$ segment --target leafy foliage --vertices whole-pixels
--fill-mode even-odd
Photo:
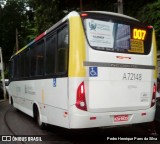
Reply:
[[[37,29],[37,33],[41,33],[51,26],[66,15],[68,13],[71,11],[80,11],[80,1],[66,0],[47,0],[43,1],[35,0],[29,0],[29,4],[32,10],[33,10],[36,29]],[[96,0],[93,1],[89,0],[83,0],[83,10],[96,10],[107,11],[105,10],[111,11],[115,11],[115,10],[116,4],[115,6],[116,0],[109,1],[107,0],[100,0],[102,1]]]
[[[47,0],[43,1],[35,0],[29,0],[29,4],[34,13],[35,29],[36,27],[37,33],[41,34],[39,33],[41,33],[51,26],[66,14],[64,13],[62,5],[63,5],[63,1],[57,0]]]
[[[9,60],[11,55],[12,55],[16,45],[16,29],[18,29],[19,35],[18,34],[19,43],[19,47],[22,47],[26,41],[25,37],[28,35],[28,30],[27,32],[28,26],[28,22],[26,14],[25,4],[24,1],[18,0],[8,0],[5,6],[0,12],[0,22],[1,20],[0,29],[0,45],[2,48],[4,60],[6,62]]]
[[[156,31],[157,43],[159,50],[160,48],[160,0],[156,1],[155,3],[149,4],[148,4],[139,11],[138,15],[140,20],[146,23],[148,23],[148,25],[150,25],[154,26],[154,27]]]

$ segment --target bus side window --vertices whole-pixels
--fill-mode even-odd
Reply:
[[[13,60],[14,66],[13,73],[13,77],[16,78],[16,75],[17,71],[16,73],[17,69],[17,59],[16,56]]]
[[[14,77],[14,68],[15,70],[14,65],[14,59],[12,59],[10,63],[10,71],[9,69],[10,73],[9,72],[10,76],[10,79],[13,79]]]
[[[43,38],[41,41],[37,43],[36,48],[36,76],[42,76],[44,72],[44,52],[45,46]]]
[[[36,49],[35,45],[32,45],[31,49],[30,50],[30,76],[35,76],[36,74]]]
[[[14,60],[15,65],[14,70],[14,76],[16,79],[20,78],[21,62],[21,58],[20,55],[17,55],[17,56]]]
[[[31,54],[30,52],[31,56],[30,54],[31,58],[30,63],[31,64],[30,71],[30,75],[33,76],[41,76],[43,75],[44,67],[44,48],[45,50],[45,47],[43,38],[42,40],[35,44],[34,44],[30,50]]]
[[[51,75],[55,73],[55,51],[57,43],[56,38],[56,34],[53,34],[49,36],[46,38],[46,58],[45,67],[45,71],[46,75]]]
[[[20,77],[22,77],[23,79],[24,75],[24,64],[25,56],[23,52],[21,55],[21,59],[20,64],[21,62],[20,72],[21,70]]]
[[[29,48],[26,52],[25,50],[25,54],[24,57],[25,55],[24,62],[24,77],[29,77],[30,71],[30,66],[29,68],[30,60],[29,62],[30,58],[29,60],[30,56],[30,53]]]
[[[69,48],[68,39],[69,34],[68,32],[68,28],[67,26],[62,29],[63,30],[58,31],[58,41],[57,56],[57,70],[58,74],[59,72],[63,72],[66,73],[68,69],[68,46]]]

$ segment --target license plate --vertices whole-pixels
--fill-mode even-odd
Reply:
[[[128,115],[115,115],[114,118],[114,122],[121,122],[128,121]]]

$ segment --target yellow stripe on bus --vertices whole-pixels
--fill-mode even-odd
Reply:
[[[153,30],[152,41],[153,39],[153,48],[154,62],[155,67],[154,74],[154,79],[157,79],[157,71],[158,73],[157,68],[157,50],[156,43],[155,30]]]
[[[17,50],[16,55],[23,51],[23,50],[27,48],[27,46],[24,47],[18,51]]]
[[[86,76],[86,71],[84,65],[83,67],[83,63],[86,59],[85,37],[83,28],[81,18],[77,16],[78,17],[72,17],[69,19],[70,33],[70,42],[69,59],[69,77],[82,77]]]

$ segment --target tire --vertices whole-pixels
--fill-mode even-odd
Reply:
[[[10,102],[12,106],[13,104],[13,99],[14,98],[10,97]]]
[[[160,122],[156,121],[155,122],[155,126],[156,132],[159,136],[160,134]]]
[[[20,110],[15,107],[14,104],[13,98],[11,96],[11,104],[16,111],[16,112],[20,112]]]
[[[156,106],[155,119],[155,127],[156,131],[160,136],[160,102],[158,98],[156,102]]]
[[[41,122],[39,111],[36,105],[36,108],[34,110],[34,117],[36,121],[36,122],[40,128],[41,129],[45,129],[46,126],[45,123]]]

